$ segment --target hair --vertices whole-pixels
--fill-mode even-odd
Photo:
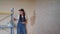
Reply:
[[[20,9],[17,11],[22,11],[23,12],[23,16],[25,16],[25,12],[24,9]]]
[[[25,13],[24,9],[20,9],[17,11],[22,11],[23,12],[24,20],[25,21],[26,21],[25,14]],[[22,20],[21,14],[20,16],[20,20]]]

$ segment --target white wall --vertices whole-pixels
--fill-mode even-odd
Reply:
[[[6,12],[10,11],[10,10],[13,6],[15,9],[15,13],[17,16],[17,11],[18,9],[23,8],[25,9],[27,16],[28,14],[28,18],[29,18],[31,17],[33,13],[32,13],[34,10],[35,8],[36,14],[36,20],[34,25],[31,25],[30,20],[30,19],[28,21],[29,23],[27,25],[28,30],[27,28],[28,32],[28,34],[60,34],[60,0],[36,0],[36,6],[35,4],[35,0],[22,0],[24,1],[20,0],[0,0],[0,11],[4,11],[2,12],[6,11]],[[10,33],[3,30],[1,30],[0,33],[3,34],[8,34]],[[4,25],[6,21],[4,21],[3,23]],[[16,34],[16,29],[15,32]],[[1,23],[1,22],[0,21],[0,23]]]
[[[37,34],[60,34],[60,0],[36,0],[36,21],[34,29],[34,33]]]

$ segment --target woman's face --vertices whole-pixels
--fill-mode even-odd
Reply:
[[[23,11],[19,11],[19,12],[22,16],[23,12]]]

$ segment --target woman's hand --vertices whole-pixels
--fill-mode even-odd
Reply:
[[[18,19],[14,18],[14,22],[15,21]]]
[[[25,22],[22,22],[22,24],[25,24]]]
[[[25,24],[28,23],[26,22],[28,21],[25,21],[21,23]]]

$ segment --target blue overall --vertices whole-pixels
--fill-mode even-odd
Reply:
[[[17,34],[27,34],[26,31],[26,24],[21,23],[26,20],[25,19],[24,15],[22,19],[20,16],[17,26]]]

